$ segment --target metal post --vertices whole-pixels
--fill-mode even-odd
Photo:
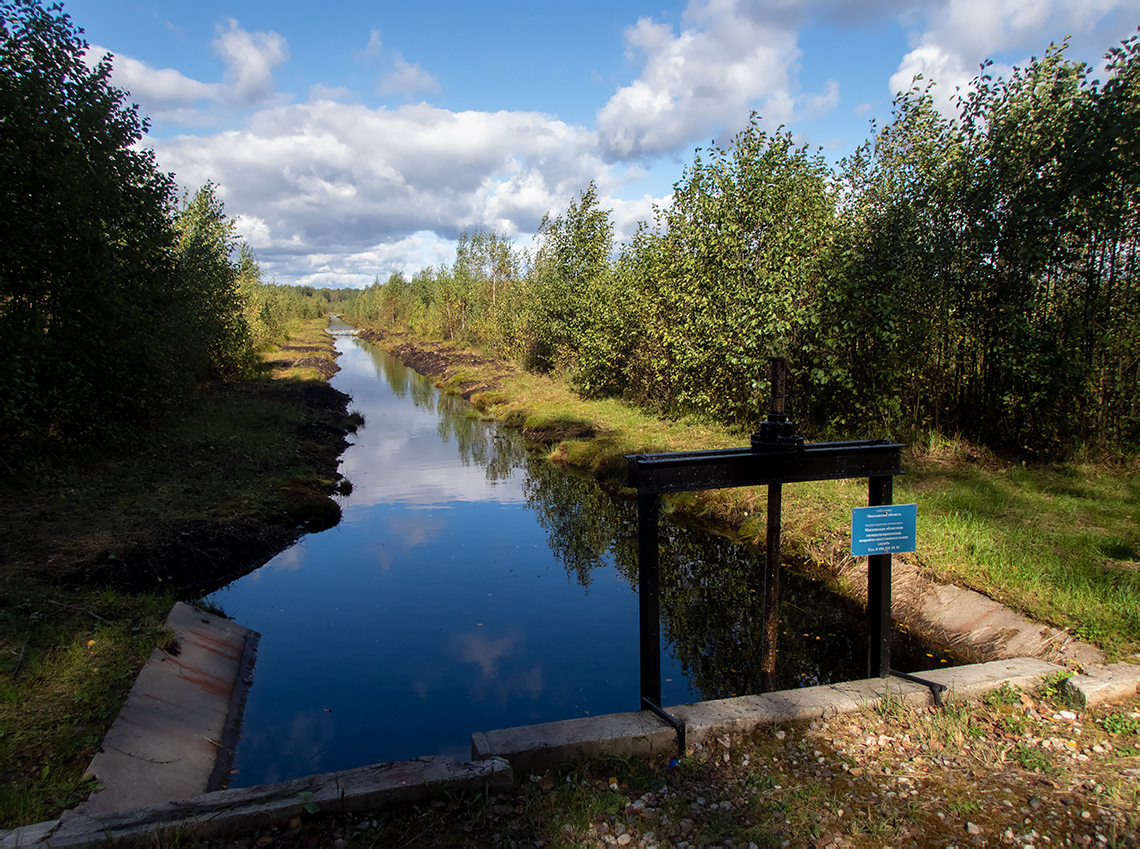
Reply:
[[[659,567],[659,526],[658,495],[654,493],[643,494],[639,493],[637,498],[638,514],[638,578],[641,694],[642,704],[647,700],[653,705],[661,706]]]
[[[763,634],[761,646],[761,688],[764,693],[776,690],[775,676],[776,658],[778,642],[779,615],[780,537],[782,498],[782,483],[768,484],[767,509],[767,533],[765,543]]]
[[[891,600],[892,561],[889,553],[868,556],[868,599],[867,610],[869,633],[868,656],[868,677],[890,677]],[[893,504],[893,478],[889,476],[869,478],[868,506],[874,506]]]
[[[782,483],[777,482],[767,485],[767,524],[765,546],[763,633],[761,648],[761,686],[764,693],[776,690],[775,672],[779,625],[780,538],[782,505]],[[787,423],[786,401],[787,364],[783,358],[772,357],[769,362],[770,402],[767,422],[772,432],[764,436],[780,438],[785,435],[776,423]]]

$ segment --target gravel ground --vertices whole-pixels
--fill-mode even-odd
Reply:
[[[816,722],[774,726],[743,738],[723,738],[677,759],[650,763],[613,758],[579,764],[567,774],[524,777],[510,796],[440,797],[424,803],[344,815],[316,813],[273,828],[206,842],[215,849],[250,849],[269,846],[330,847],[445,846],[817,847],[830,846],[1072,846],[1131,847],[1140,845],[1140,698],[1083,712],[1062,703],[1057,681],[1029,693],[1002,688],[980,703],[916,712],[899,704]]]

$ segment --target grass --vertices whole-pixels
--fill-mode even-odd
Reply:
[[[135,451],[93,457],[0,484],[0,829],[50,819],[87,796],[94,787],[83,775],[147,656],[170,639],[164,621],[177,595],[192,598],[194,582],[216,580],[222,572],[198,573],[206,564],[239,569],[271,554],[295,537],[299,527],[328,521],[337,508],[327,495],[333,489],[343,413],[327,406],[329,387],[311,381],[319,369],[291,370],[286,347],[269,355],[278,361],[246,383],[214,386],[200,393],[195,405],[140,441]],[[304,348],[325,346],[322,321],[297,329]]]
[[[14,825],[42,820],[52,813],[81,801],[95,787],[83,774],[148,654],[170,637],[163,624],[174,599],[169,594],[119,592],[103,590],[72,591],[26,581],[6,588],[0,623],[0,644],[5,650],[0,661],[0,825]]]

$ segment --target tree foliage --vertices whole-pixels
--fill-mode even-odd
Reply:
[[[47,10],[31,0],[8,0],[0,5],[0,195],[0,327],[0,437],[9,456],[16,441],[29,440],[69,444],[95,437],[112,421],[139,416],[177,394],[177,376],[168,368],[139,367],[162,348],[148,317],[162,303],[172,274],[171,177],[156,170],[152,152],[134,148],[146,126],[109,81],[111,66],[106,56],[91,68],[82,60],[87,45],[58,6]]]
[[[181,404],[201,381],[239,376],[251,365],[252,326],[262,328],[262,343],[283,318],[274,287],[261,287],[258,268],[247,250],[236,267],[230,258],[236,239],[213,186],[207,185],[178,209],[172,176],[157,169],[153,152],[137,146],[147,127],[123,91],[110,85],[111,56],[88,65],[82,33],[57,4],[45,8],[39,0],[0,0],[0,228],[5,233],[0,243],[0,461],[9,467],[88,446],[118,440]]]
[[[891,121],[835,170],[782,132],[763,133],[755,120],[725,147],[697,152],[665,207],[613,258],[612,226],[592,183],[562,215],[545,218],[532,257],[522,253],[492,280],[486,261],[472,261],[474,239],[461,240],[456,265],[380,284],[348,309],[385,302],[384,318],[415,332],[440,335],[518,357],[529,369],[564,371],[584,394],[621,396],[668,414],[707,416],[748,429],[763,415],[766,360],[774,354],[789,358],[794,370],[794,413],[805,433],[912,438],[935,431],[1029,452],[1064,454],[1087,448],[1133,453],[1140,438],[1140,290],[1136,275],[1140,187],[1140,43],[1136,37],[1109,51],[1100,80],[1087,65],[1066,59],[1064,42],[1000,80],[983,70],[951,119],[936,110],[929,89],[918,85],[898,98]],[[507,245],[493,235],[489,241],[509,256]]]

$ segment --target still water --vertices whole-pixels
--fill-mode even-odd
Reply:
[[[238,622],[262,633],[231,787],[247,786],[377,762],[440,754],[465,760],[475,731],[636,709],[639,701],[635,506],[605,495],[592,482],[563,474],[527,449],[512,432],[481,421],[467,402],[437,393],[431,383],[366,342],[345,336],[337,339],[341,369],[331,383],[349,394],[368,422],[342,457],[342,473],[354,484],[337,527],[311,536],[209,597]],[[762,598],[759,552],[710,534],[663,523],[661,559],[663,705],[760,690],[759,649]],[[866,633],[860,610],[791,573],[784,573],[778,678],[781,688],[866,677]],[[949,658],[895,634],[893,666],[911,672],[949,662]]]

